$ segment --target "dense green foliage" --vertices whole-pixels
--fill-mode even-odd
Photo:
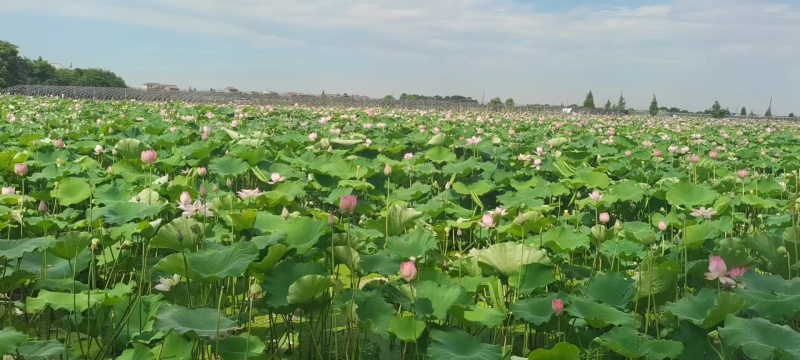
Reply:
[[[594,98],[591,90],[590,90],[585,99],[583,103],[583,107],[590,108],[595,108]]]
[[[0,41],[0,89],[17,85],[49,85],[74,86],[121,87],[126,87],[125,81],[112,72],[107,70],[91,68],[87,69],[77,69],[56,68],[51,64],[40,57],[36,61],[20,56],[16,46],[8,42]]]
[[[358,108],[326,108],[96,101],[0,96],[0,322],[0,354],[19,359],[387,359],[474,360],[567,359],[800,359],[800,262],[800,160],[800,125],[773,120],[768,126],[734,119],[709,119],[549,115]]]

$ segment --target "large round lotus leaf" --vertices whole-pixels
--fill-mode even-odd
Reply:
[[[481,196],[491,191],[492,187],[489,183],[483,180],[473,182],[469,183],[456,182],[452,184],[452,189],[457,193],[464,195],[468,195],[473,194],[477,196]]]
[[[432,342],[428,349],[428,354],[432,360],[499,360],[503,358],[502,353],[502,349],[500,345],[492,345],[485,343],[463,331],[459,330],[446,331],[436,330],[431,330],[430,335]]]
[[[521,294],[529,294],[537,289],[541,289],[555,281],[555,272],[552,266],[536,263],[523,266],[508,277],[508,285],[519,290]]]
[[[169,223],[159,229],[154,238],[150,241],[149,245],[151,249],[164,248],[174,250],[180,252],[183,248],[187,251],[193,251],[197,249],[195,245],[200,239],[201,224],[196,220],[192,218],[185,218],[181,217],[173,220]]]
[[[166,274],[177,274],[185,276],[187,272],[185,268],[187,262],[189,267],[189,279],[197,281],[212,282],[230,277],[241,277],[250,264],[257,259],[259,252],[256,246],[251,242],[241,241],[229,247],[218,249],[203,250],[192,253],[179,253],[171,254],[162,259],[152,268],[152,272],[160,272]]]
[[[87,247],[78,255],[77,259],[70,260],[66,260],[44,251],[37,251],[25,253],[21,259],[20,269],[38,275],[42,278],[53,279],[73,279],[75,271],[79,273],[87,268],[93,257],[91,249]]]
[[[427,158],[431,161],[438,163],[452,162],[457,159],[456,155],[448,149],[443,147],[435,147],[428,150],[425,154],[426,158]]]
[[[477,258],[480,263],[487,265],[503,275],[508,276],[519,270],[522,266],[534,263],[549,265],[550,261],[546,251],[522,244],[510,242],[504,242],[489,246],[488,248],[476,251],[471,251],[470,254],[477,253]]]
[[[591,326],[597,328],[604,328],[611,325],[634,325],[634,317],[638,317],[638,315],[627,313],[619,310],[609,305],[597,303],[582,297],[570,296],[569,306],[565,306],[565,311],[570,315],[574,317],[581,318]]]
[[[207,308],[188,309],[181,306],[169,304],[160,307],[157,314],[154,328],[163,332],[167,333],[173,330],[179,334],[184,334],[190,332],[194,333],[200,337],[208,337],[215,338],[219,335],[234,330],[236,326],[236,322],[227,318],[215,309]]]
[[[310,300],[321,293],[326,289],[333,286],[334,282],[329,276],[315,275],[305,275],[291,284],[288,290],[287,300],[289,304],[298,304]]]
[[[427,145],[439,145],[443,144],[446,137],[445,133],[441,132],[433,136],[427,143]]]
[[[91,242],[91,234],[84,232],[67,232],[61,236],[54,243],[49,252],[56,256],[67,260],[71,260],[78,256],[81,252],[89,246]]]
[[[35,239],[5,240],[0,241],[0,258],[4,258],[10,260],[16,259],[21,257],[26,253],[41,249],[52,245],[52,240],[45,238],[33,238]]]
[[[98,186],[95,190],[94,195],[94,202],[97,203],[107,205],[118,202],[128,202],[131,197],[131,186],[125,181],[118,180],[111,183],[109,183]]]
[[[116,225],[123,225],[138,219],[141,220],[154,216],[162,210],[163,205],[150,205],[134,202],[121,202],[100,208],[96,208],[91,210],[92,219],[102,218],[105,222]],[[87,215],[90,213],[87,210]]]
[[[304,254],[319,241],[320,237],[327,231],[327,222],[313,219],[308,217],[299,217],[288,220],[285,229],[286,238],[284,241],[286,245],[297,249],[298,254]]]
[[[588,297],[606,304],[621,308],[626,307],[633,297],[635,290],[635,283],[632,279],[628,278],[621,272],[608,272],[594,276],[588,287],[586,294]]]
[[[118,357],[114,360],[156,360],[156,356],[151,349],[145,346],[138,343],[133,343],[133,349],[127,349]]]
[[[388,323],[388,330],[403,342],[415,342],[422,334],[426,328],[425,322],[414,319],[414,317],[397,315],[391,318]]]
[[[26,306],[28,311],[40,311],[47,307],[57,310],[62,309],[71,312],[75,311],[82,312],[90,307],[100,303],[104,300],[105,295],[101,293],[82,293],[74,294],[66,292],[51,292],[46,290],[42,290],[34,297],[28,297],[26,300]]]
[[[418,281],[414,286],[416,293],[416,300],[419,302],[424,299],[428,299],[428,313],[439,319],[445,319],[449,310],[455,306],[470,307],[474,306],[474,302],[463,287],[455,284],[449,285],[444,285],[438,284],[432,281]]]
[[[617,354],[630,358],[644,358],[650,360],[674,359],[679,358],[683,350],[683,346],[680,342],[669,340],[655,340],[643,335],[639,333],[633,328],[629,326],[624,326],[615,328],[594,340]]]
[[[753,359],[774,359],[773,354],[783,352],[783,359],[800,359],[800,333],[786,325],[778,325],[761,318],[744,319],[732,315],[728,315],[725,320],[725,326],[719,330],[720,337],[726,345],[740,347],[747,356]]]
[[[292,262],[282,262],[266,275],[263,286],[264,291],[268,294],[265,297],[266,303],[276,308],[290,305],[289,298],[290,287],[298,280],[307,275],[312,275],[329,276],[327,270],[322,264],[315,262],[296,263]]]
[[[68,358],[68,353],[65,349],[64,345],[58,340],[48,340],[46,341],[29,341],[23,344],[16,349],[15,353],[18,353],[22,359],[35,359],[40,360],[49,359]]]
[[[452,162],[448,163],[442,167],[442,173],[449,175],[459,175],[469,171],[470,170],[477,168],[480,164],[475,158],[471,157],[463,161],[456,163]]]
[[[52,196],[58,199],[61,205],[67,206],[80,203],[89,198],[92,192],[89,184],[87,180],[80,178],[72,177],[68,177],[59,181],[51,192],[51,196]]]
[[[242,174],[248,171],[250,168],[247,163],[240,159],[230,156],[223,156],[225,157],[215,158],[209,162],[208,170],[221,177],[234,177]]]
[[[624,180],[620,182],[611,186],[610,190],[619,200],[636,202],[641,201],[645,193],[640,186],[639,187],[637,182],[629,180]]]
[[[19,332],[12,328],[8,327],[0,330],[0,354],[8,354],[10,353],[19,346],[26,342],[28,338],[26,334]]]
[[[219,342],[219,354],[223,360],[246,360],[250,358],[261,356],[266,348],[266,346],[257,335],[252,335],[246,332],[239,335],[231,336]],[[212,352],[216,352],[216,342],[212,342]]]
[[[556,252],[573,252],[582,248],[588,248],[590,244],[590,239],[588,235],[580,232],[572,228],[568,228],[563,226],[558,226],[546,231],[539,236],[528,238],[526,242],[537,245],[542,244],[543,246]]]
[[[195,347],[197,345],[197,341],[186,334],[180,334],[177,332],[170,332],[163,338],[163,342],[153,347],[152,352],[161,360],[171,359],[180,360],[193,360],[197,358],[197,356],[193,356]]]
[[[479,324],[491,329],[501,325],[506,319],[506,312],[495,308],[484,308],[480,307],[473,310],[464,311],[464,319],[471,322]]]
[[[683,181],[668,187],[666,194],[666,199],[670,204],[678,206],[683,206],[691,208],[698,206],[705,206],[714,202],[719,196],[717,192],[708,188],[707,185],[698,185]]]
[[[552,301],[558,297],[558,294],[550,293],[542,297],[532,298],[526,298],[509,304],[509,308],[514,317],[520,319],[537,326],[549,321],[554,314],[552,307]]]
[[[528,355],[528,360],[580,360],[580,348],[572,344],[564,342],[560,342],[550,349],[546,349],[540,348],[533,351]]]
[[[375,291],[369,292],[355,291],[355,301],[356,307],[355,312],[358,319],[360,328],[378,335],[387,340],[389,339],[389,329],[387,328],[391,319],[392,319],[396,312],[395,308],[385,300],[381,292]]]
[[[434,234],[422,228],[418,228],[409,234],[402,236],[389,238],[386,244],[386,249],[388,254],[404,259],[412,257],[419,257],[424,255],[430,250],[436,249],[439,243]]]
[[[681,241],[681,245],[688,247],[695,247],[702,246],[706,240],[714,238],[718,232],[713,226],[712,222],[707,221],[702,223],[686,226],[685,231],[685,236]]]
[[[114,149],[122,158],[127,159],[140,159],[142,151],[146,150],[148,148],[139,140],[131,138],[127,138],[119,141],[115,144]]]
[[[587,187],[593,189],[606,189],[609,185],[609,177],[605,173],[597,172],[589,170],[580,170],[575,173],[575,178],[581,182]]]
[[[680,319],[688,321],[704,329],[711,329],[721,322],[730,314],[736,314],[747,307],[747,301],[742,296],[729,292],[720,292],[707,288],[702,288],[697,295],[689,295],[674,303],[667,303],[663,308],[676,316]]]

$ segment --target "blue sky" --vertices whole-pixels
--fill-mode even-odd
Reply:
[[[101,67],[117,72],[133,87],[145,82],[175,83],[181,87],[218,88],[233,86],[245,90],[262,90],[361,94],[376,97],[404,93],[455,95],[513,98],[519,103],[580,103],[591,89],[599,106],[608,98],[614,103],[622,90],[630,107],[646,108],[655,93],[661,105],[703,110],[716,101],[736,111],[743,106],[762,114],[773,96],[773,114],[800,113],[800,2],[791,0],[539,1],[507,0],[294,0],[272,1],[246,0],[0,0],[0,38],[18,45],[22,55],[77,67]]]

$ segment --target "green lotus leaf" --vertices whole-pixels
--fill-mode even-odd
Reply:
[[[8,354],[24,343],[28,340],[28,335],[20,332],[10,327],[0,330],[0,354]]]
[[[724,327],[718,330],[722,340],[726,345],[741,348],[745,355],[753,359],[773,359],[775,354],[780,353],[783,359],[800,359],[800,334],[789,326],[774,324],[765,319],[759,318],[746,319],[737,317],[729,314],[725,319]]]
[[[159,272],[169,275],[175,274],[186,276],[186,263],[189,267],[188,275],[190,279],[195,281],[212,282],[230,277],[237,277],[242,276],[251,263],[258,257],[258,250],[252,242],[241,241],[231,246],[218,249],[202,250],[192,253],[177,253],[168,255],[156,263],[152,268],[152,272]]]
[[[223,360],[246,360],[250,358],[258,357],[262,355],[266,349],[266,346],[257,335],[256,335],[245,332],[241,334],[228,337],[219,342],[219,354]],[[212,342],[212,351],[217,351],[216,342]]]
[[[207,169],[212,173],[224,178],[225,177],[235,177],[244,173],[250,169],[249,165],[241,159],[230,156],[225,156],[217,158],[210,161]]]
[[[388,323],[388,330],[403,342],[414,342],[418,340],[426,328],[426,323],[415,319],[411,316],[404,316],[398,315],[390,319]]]
[[[447,331],[437,330],[431,330],[430,335],[432,342],[428,349],[428,354],[432,360],[499,360],[503,358],[500,345],[492,345],[484,343],[465,332],[460,330]]]
[[[90,185],[85,179],[73,177],[67,177],[59,181],[54,189],[50,192],[52,197],[58,198],[60,204],[67,206],[80,203],[87,199],[91,196],[92,192]]]
[[[156,319],[154,323],[154,328],[165,333],[172,331],[181,335],[188,333],[193,333],[197,336],[201,337],[216,338],[236,328],[236,322],[227,318],[216,309],[208,308],[203,308],[189,309],[182,306],[168,304],[160,307],[157,313]]]
[[[540,348],[533,351],[528,355],[528,360],[576,360],[580,359],[580,348],[572,344],[564,342],[558,343],[550,349],[546,349]]]
[[[535,263],[546,265],[551,264],[546,251],[522,244],[509,242],[504,242],[488,246],[490,247],[475,252],[479,263],[484,264],[492,268],[501,274],[507,277],[518,271],[522,266]]]
[[[667,340],[655,340],[643,335],[639,333],[633,328],[629,326],[624,326],[615,328],[594,340],[617,354],[630,358],[645,358],[651,360],[676,359],[680,356],[683,351],[683,344],[677,341]]]

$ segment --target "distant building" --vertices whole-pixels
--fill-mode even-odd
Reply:
[[[222,90],[225,92],[233,93],[237,93],[240,91],[236,88],[232,87],[227,87]]]
[[[149,82],[151,83],[146,83],[142,85],[143,90],[158,90],[156,89],[167,90],[176,91],[180,90],[178,86],[174,85],[167,84],[153,83]]]

